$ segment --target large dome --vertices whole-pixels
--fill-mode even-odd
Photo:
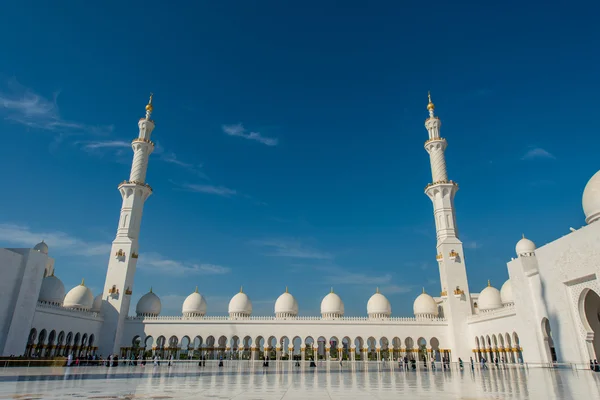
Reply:
[[[241,317],[250,316],[252,312],[252,304],[248,296],[244,293],[242,287],[239,292],[230,300],[229,307],[229,311],[230,317]]]
[[[517,256],[530,256],[534,255],[536,248],[536,246],[534,242],[528,239],[523,235],[522,238],[517,243],[515,250],[517,254]]]
[[[490,285],[492,284],[488,281],[488,285],[485,289],[480,292],[478,299],[478,308],[482,311],[486,311],[501,308],[503,307],[500,291]]]
[[[387,298],[379,292],[379,289],[377,289],[375,294],[372,295],[367,304],[367,314],[372,318],[378,318],[389,317],[391,314],[391,305]]]
[[[438,316],[438,308],[436,303],[433,297],[426,293],[423,288],[423,292],[415,300],[413,304],[413,308],[414,314],[417,317],[434,318]]]
[[[338,295],[333,292],[332,288],[330,293],[324,297],[321,303],[321,313],[323,318],[341,317],[344,313],[344,305],[341,299]]]
[[[52,274],[53,275],[48,276],[43,279],[39,295],[38,300],[39,301],[55,305],[62,305],[65,297],[65,289],[63,284],[61,280]]]
[[[514,302],[513,295],[512,284],[510,279],[508,279],[503,285],[500,290],[501,300],[503,304],[509,304]]]
[[[198,287],[196,287],[196,290],[186,298],[183,304],[182,309],[182,314],[187,317],[191,317],[204,316],[207,310],[207,306],[206,302],[204,298],[198,291]]]
[[[86,287],[82,279],[82,283],[69,291],[64,298],[63,307],[67,308],[71,308],[85,310],[90,310],[93,304],[94,298],[90,289]]]
[[[47,244],[46,244],[43,239],[42,242],[39,243],[35,245],[35,246],[33,249],[47,255],[49,250]]]
[[[585,187],[582,198],[582,204],[584,213],[586,217],[586,222],[589,224],[596,221],[600,218],[600,171],[597,171],[588,182]]]
[[[159,315],[162,307],[160,299],[157,295],[152,292],[152,287],[149,292],[142,296],[139,300],[136,306],[136,314],[143,317],[147,316],[154,317]]]
[[[281,295],[276,300],[274,309],[276,317],[280,318],[289,317],[295,317],[298,313],[298,304],[296,300],[293,295],[288,292],[288,288],[286,286],[286,291]]]

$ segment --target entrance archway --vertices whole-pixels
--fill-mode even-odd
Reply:
[[[590,359],[596,359],[600,358],[600,296],[594,291],[590,289],[585,289],[580,296],[579,310],[583,325],[586,330],[586,342]]]
[[[551,329],[550,324],[548,318],[543,318],[542,321],[541,327],[544,340],[544,344],[547,355],[547,360],[553,363],[557,362],[557,358],[553,340],[551,334]]]

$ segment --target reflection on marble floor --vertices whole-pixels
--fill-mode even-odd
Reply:
[[[560,369],[516,368],[465,371],[402,371],[389,369],[376,364],[367,366],[321,366],[315,369],[301,369],[283,363],[266,368],[235,364],[219,368],[213,365],[201,368],[193,364],[185,364],[138,367],[121,366],[116,368],[96,367],[46,368],[5,368],[0,370],[0,399],[30,400],[35,399],[231,399],[237,400],[282,399],[390,399],[408,395],[421,399],[587,399],[600,398],[600,374],[587,370]]]

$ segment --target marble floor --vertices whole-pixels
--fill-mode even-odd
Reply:
[[[230,363],[221,368],[214,364],[201,368],[194,364],[132,366],[106,367],[60,367],[0,368],[0,399],[34,400],[38,399],[218,399],[252,400],[307,399],[394,399],[405,396],[421,399],[461,399],[465,400],[486,399],[600,399],[600,374],[588,370],[560,369],[548,369],[516,367],[502,369],[470,370],[433,371],[429,370],[403,371],[376,364],[366,365],[321,365],[316,368],[297,368],[283,361],[280,365],[273,363],[267,368],[257,365]]]

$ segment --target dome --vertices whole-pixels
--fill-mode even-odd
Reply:
[[[102,294],[98,294],[94,299],[93,304],[91,310],[93,312],[100,313],[102,308],[103,301]]]
[[[68,308],[80,309],[85,310],[90,310],[93,304],[94,298],[90,289],[86,287],[82,279],[82,283],[69,291],[64,298],[63,307]]]
[[[250,316],[252,312],[252,304],[248,296],[243,292],[243,288],[241,288],[239,293],[238,293],[230,300],[229,307],[229,311],[230,317]]]
[[[53,275],[48,276],[43,279],[39,295],[38,300],[39,301],[56,305],[62,305],[65,297],[65,289],[63,284],[61,280],[52,274]]]
[[[503,285],[501,288],[500,292],[501,300],[503,304],[513,303],[514,302],[513,297],[512,284],[510,279],[508,279]]]
[[[583,194],[582,201],[583,210],[586,218],[586,223],[590,224],[591,223],[599,219],[600,219],[600,171],[597,171],[588,182],[585,187]]]
[[[343,316],[344,312],[344,305],[341,299],[338,295],[333,292],[332,288],[330,293],[324,297],[321,303],[321,313],[323,318],[330,317],[339,317]]]
[[[438,308],[436,302],[433,297],[426,293],[423,288],[423,292],[415,300],[413,304],[413,309],[415,317],[428,317],[432,318],[438,316]]]
[[[375,294],[368,300],[367,307],[367,312],[370,317],[380,318],[385,317],[389,317],[391,314],[391,305],[387,298],[379,292],[379,289],[377,289]]]
[[[36,244],[33,250],[39,251],[41,253],[48,255],[48,247],[46,243],[42,240],[43,241],[37,244]]]
[[[503,307],[500,291],[490,285],[492,284],[488,281],[488,287],[481,291],[478,298],[478,307],[480,311],[486,311],[501,308]]]
[[[204,298],[198,291],[198,287],[196,287],[196,290],[186,298],[183,304],[182,309],[182,314],[188,317],[203,316],[206,314],[207,306],[206,302]]]
[[[527,256],[534,255],[536,248],[536,246],[534,242],[528,239],[523,235],[522,239],[518,242],[515,249],[518,256],[522,256],[523,255]]]
[[[160,313],[162,307],[160,299],[157,295],[152,292],[152,287],[149,292],[142,296],[139,300],[136,306],[136,312],[137,316],[158,316]]]
[[[293,295],[288,292],[288,288],[286,286],[286,291],[281,295],[280,295],[276,301],[274,310],[277,317],[290,317],[298,315],[298,304],[296,300]]]

